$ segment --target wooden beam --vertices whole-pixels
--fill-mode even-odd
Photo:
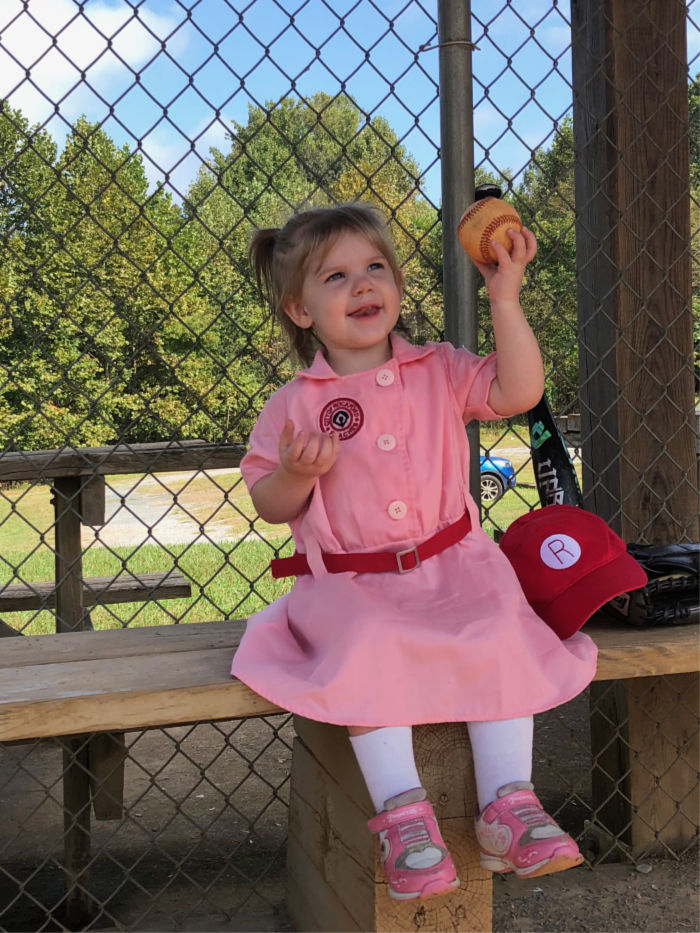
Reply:
[[[4,453],[0,455],[0,481],[39,480],[64,476],[89,476],[95,474],[113,475],[135,473],[153,473],[173,471],[194,471],[238,466],[246,450],[243,444],[219,444],[193,440],[189,441],[155,442],[138,444],[120,444],[103,447],[67,448],[41,451]]]
[[[572,0],[572,39],[580,365],[584,504],[602,517],[627,541],[656,544],[698,539],[700,528],[694,405],[691,286],[689,136],[686,37],[687,10],[685,0]],[[641,822],[634,815],[650,808],[657,814],[654,846],[677,842],[676,801],[657,783],[652,789],[639,750],[655,745],[660,730],[655,689],[640,689],[636,679],[591,688],[594,806],[604,812],[612,832],[623,834]],[[682,711],[664,725],[667,754],[682,755],[686,724]],[[630,840],[637,855],[649,841]],[[653,637],[653,629],[643,629],[640,638]],[[698,674],[688,674],[698,691]]]
[[[127,572],[114,576],[96,577],[83,580],[83,607],[139,601],[191,597],[191,582],[177,570],[172,570],[135,575]],[[55,585],[51,582],[32,582],[24,584],[10,584],[0,589],[0,612],[7,612],[50,609],[56,605]]]
[[[698,469],[695,444],[691,290],[689,138],[686,38],[686,3],[682,0],[572,0],[572,36],[579,325],[584,496],[586,507],[605,518],[626,540],[654,544],[697,539],[699,531]]]

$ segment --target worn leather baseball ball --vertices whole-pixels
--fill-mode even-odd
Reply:
[[[498,262],[497,257],[490,244],[493,240],[503,245],[510,253],[513,244],[507,233],[508,228],[520,231],[522,224],[521,220],[515,209],[509,203],[498,198],[489,196],[477,200],[466,209],[459,222],[457,232],[460,243],[469,256],[475,261],[487,264]]]

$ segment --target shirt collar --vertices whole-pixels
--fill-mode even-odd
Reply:
[[[415,346],[393,331],[390,335],[392,351],[392,358],[385,366],[395,361],[399,366],[422,358],[435,352],[435,343],[429,343],[423,346]],[[329,380],[345,378],[338,375],[330,366],[322,350],[318,350],[310,366],[306,369],[296,372],[297,376],[318,380]]]

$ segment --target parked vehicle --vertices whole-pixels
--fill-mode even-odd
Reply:
[[[504,457],[480,455],[480,487],[482,503],[487,506],[493,505],[504,493],[508,489],[516,486],[516,476],[514,468],[510,460]]]

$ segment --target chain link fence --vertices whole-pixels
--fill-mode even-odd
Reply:
[[[241,449],[264,401],[294,371],[282,338],[260,307],[247,266],[246,243],[255,226],[276,224],[297,206],[370,198],[388,213],[405,275],[404,321],[416,342],[444,335],[438,4],[421,0],[328,2],[300,0],[293,9],[274,0],[164,0],[91,3],[10,0],[0,10],[0,415],[0,634],[6,637],[247,617],[285,591],[266,571],[270,558],[290,547],[286,532],[257,519],[232,457],[222,465],[216,449]],[[605,410],[601,427],[590,399],[611,375],[610,357],[631,337],[611,319],[603,336],[580,318],[581,295],[599,273],[595,249],[577,247],[576,149],[574,100],[584,121],[594,95],[572,75],[572,10],[557,0],[472,1],[474,181],[497,183],[538,237],[539,248],[521,297],[544,350],[549,400],[559,417],[590,503],[639,541],[650,535],[623,503],[650,491],[631,462],[623,495],[602,460],[621,436]],[[89,891],[96,928],[185,930],[197,919],[209,929],[283,929],[286,810],[292,735],[291,716],[281,716],[128,733],[114,760],[125,762],[123,810],[108,806],[92,826]],[[620,817],[619,797],[630,801],[629,771],[610,761],[630,739],[617,684],[607,684],[537,719],[535,780],[544,804],[577,835],[590,862],[657,852],[662,834],[650,816],[648,840],[631,852],[631,816]],[[68,766],[90,769],[89,738],[3,745],[0,755],[0,793],[6,818],[0,840],[0,929],[64,929],[69,887],[64,876],[62,774]],[[677,291],[681,265],[690,270],[694,308],[698,310],[700,191],[699,0],[682,4],[687,53],[656,38],[687,96],[690,164],[679,209],[689,215],[690,230],[659,282]],[[538,503],[524,419],[481,426],[482,454],[512,463],[517,483],[508,489],[498,461],[482,466],[483,526],[495,533]],[[640,694],[661,696],[656,730],[681,717],[697,730],[697,697],[685,680],[640,680]],[[613,378],[613,398],[629,394],[636,379],[657,379],[651,358]],[[87,496],[85,476],[117,449],[130,456]],[[79,575],[86,587],[77,615],[56,600],[55,587]],[[492,347],[487,305],[482,291],[476,303],[479,353]],[[637,11],[629,23],[610,22],[611,44],[631,45],[632,30],[646,28]],[[694,350],[685,338],[673,348],[679,370],[690,372],[699,343],[696,323]],[[691,798],[673,800],[673,819],[698,828]],[[696,477],[680,476],[676,457],[663,488],[667,497]],[[697,769],[689,743],[667,767]],[[55,471],[66,450],[77,465],[72,477]],[[671,386],[660,392],[660,411],[679,406]],[[624,196],[646,198],[642,174]],[[677,858],[694,843],[677,846],[661,843],[664,853]],[[618,274],[631,267],[637,256],[620,255]],[[670,106],[659,83],[659,111]]]

